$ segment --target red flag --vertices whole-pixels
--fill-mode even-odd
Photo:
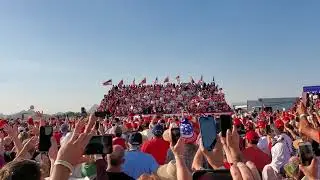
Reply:
[[[146,76],[140,83],[139,85],[147,84],[146,83]]]
[[[154,82],[154,84],[158,84],[158,78],[157,76]]]
[[[167,76],[164,81],[164,83],[168,83],[169,81],[169,77]]]
[[[112,79],[108,79],[110,80],[104,82],[102,85],[105,86],[112,85]]]
[[[124,82],[122,79],[118,84],[118,88],[119,87],[123,86]]]
[[[194,84],[195,82],[193,78],[191,76],[191,83]]]
[[[180,77],[179,74],[176,78],[176,79],[179,85],[180,83]]]

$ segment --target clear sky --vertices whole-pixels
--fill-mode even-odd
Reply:
[[[200,0],[112,0],[56,0],[52,1],[36,0],[12,0],[0,2],[0,113],[11,113],[26,109],[32,104],[38,109],[51,113],[68,110],[79,111],[81,106],[89,107],[93,104],[99,103],[107,89],[101,86],[101,82],[110,78],[116,83],[123,78],[127,84],[135,77],[138,82],[145,76],[150,84],[157,76],[161,79],[168,75],[172,78],[179,74],[185,82],[191,76],[198,80],[202,73],[205,80],[210,81],[214,75],[216,80],[224,89],[229,102],[235,102],[262,97],[276,97],[299,96],[303,85],[315,85],[320,83],[318,70],[320,66],[320,1],[316,0]]]

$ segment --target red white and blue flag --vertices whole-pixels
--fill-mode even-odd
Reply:
[[[140,85],[146,84],[146,76],[140,83]]]
[[[124,82],[122,79],[118,84],[118,88],[119,87],[123,86]]]

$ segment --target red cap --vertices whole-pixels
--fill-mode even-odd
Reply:
[[[266,128],[266,124],[267,125],[265,121],[258,121],[257,123],[257,127],[260,128]]]
[[[132,129],[132,127],[131,123],[126,123],[125,126],[127,129]]]
[[[259,139],[259,135],[254,131],[250,131],[245,134],[245,138],[250,142],[254,140],[258,140]]]
[[[236,127],[237,126],[241,125],[241,121],[237,118],[236,117],[233,121],[233,123]]]
[[[283,127],[284,127],[284,122],[281,120],[279,119],[275,121],[275,124],[276,128],[280,129],[278,128]]]

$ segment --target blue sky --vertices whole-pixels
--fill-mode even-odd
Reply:
[[[25,109],[32,104],[38,109],[50,113],[69,110],[79,111],[81,106],[89,107],[93,104],[99,103],[107,89],[102,87],[101,82],[110,78],[116,83],[123,78],[127,83],[135,78],[139,80],[146,76],[149,83],[157,76],[161,79],[168,75],[174,77],[179,74],[186,82],[192,75],[196,80],[203,74],[205,80],[210,81],[214,75],[216,80],[225,90],[229,103],[264,97],[300,96],[303,85],[313,85],[320,84],[318,76],[320,49],[320,1],[314,0],[303,1],[297,0],[233,0],[220,1],[210,0],[195,1],[191,0],[151,0],[115,0],[111,1],[101,0],[73,0],[67,1],[61,0],[49,1],[37,0],[21,1],[13,0],[1,2],[0,9],[0,112],[10,113]]]

